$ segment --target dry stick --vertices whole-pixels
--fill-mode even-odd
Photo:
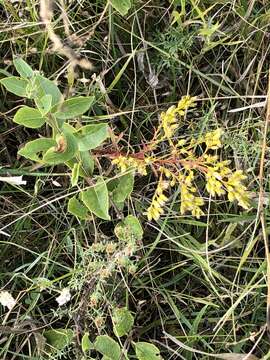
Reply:
[[[54,46],[54,50],[68,59],[72,67],[75,68],[77,65],[85,69],[91,70],[93,67],[92,63],[88,60],[84,58],[80,58],[73,49],[64,44],[59,36],[55,33],[52,25],[53,11],[53,0],[40,0],[40,17],[46,29],[49,38],[52,42]]]
[[[262,233],[264,241],[266,261],[267,263],[267,302],[266,317],[266,321],[268,332],[270,331],[270,258],[268,240],[266,229],[265,219],[264,212],[264,178],[263,180],[264,174],[264,168],[265,156],[267,144],[267,135],[269,127],[270,117],[270,71],[269,69],[268,80],[268,84],[267,101],[266,99],[267,105],[266,114],[264,126],[261,157],[260,159],[259,178],[259,198],[258,211],[262,228]]]

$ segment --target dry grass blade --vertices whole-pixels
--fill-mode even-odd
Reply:
[[[267,303],[266,318],[268,333],[270,330],[270,258],[268,240],[268,236],[266,231],[266,227],[264,209],[264,167],[265,159],[267,144],[267,136],[269,128],[270,116],[270,72],[269,70],[268,82],[267,105],[265,120],[263,134],[261,156],[260,160],[259,179],[259,196],[258,213],[260,217],[260,223],[261,221],[263,240],[264,238],[265,253],[267,265],[267,287],[268,291],[267,296]]]
[[[210,357],[223,360],[259,360],[257,357],[251,354],[230,353],[222,353],[220,354],[208,353],[192,348],[191,347],[186,345],[169,334],[165,332],[164,333],[168,339],[169,339],[182,348],[193,353],[199,354]]]

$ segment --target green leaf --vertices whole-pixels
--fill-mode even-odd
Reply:
[[[95,186],[86,190],[81,193],[83,203],[87,206],[87,208],[97,216],[102,219],[106,220],[110,220],[110,217],[108,212],[109,208],[109,203],[108,190],[106,184],[102,178],[99,178]]]
[[[117,185],[113,191],[112,196],[112,200],[117,203],[121,203],[125,201],[128,196],[129,198],[129,196],[133,190],[134,184],[134,173],[135,172],[131,171],[130,172],[120,176],[117,180]]]
[[[83,335],[81,343],[83,353],[85,353],[92,349],[93,349],[93,345],[90,340],[89,337],[89,333],[87,332]]]
[[[55,350],[62,350],[66,347],[71,344],[73,338],[74,332],[70,329],[64,329],[60,328],[58,329],[54,329],[45,331],[43,334],[47,340],[47,343],[52,346]]]
[[[61,104],[60,108],[55,114],[56,117],[60,119],[71,119],[75,117],[79,116],[85,113],[90,108],[94,101],[94,96],[86,97],[79,96],[81,97],[76,97],[66,100]]]
[[[138,358],[138,360],[160,360],[161,358],[159,349],[154,345],[146,342],[139,342],[135,344],[135,349],[136,355]]]
[[[76,136],[78,140],[78,144],[80,152],[81,151],[86,151],[91,149],[95,149],[97,147],[102,144],[109,135],[108,129],[108,125],[104,123],[100,123],[102,124],[95,124],[87,125],[82,127],[76,132]]]
[[[20,75],[22,77],[28,79],[26,78],[31,78],[34,74],[34,72],[30,66],[21,58],[17,57],[19,58],[14,58],[13,61],[15,67],[17,71]]]
[[[77,151],[77,143],[76,139],[69,129],[65,128],[63,128],[63,132],[61,134],[57,135],[56,142],[57,140],[57,144],[56,148],[55,146],[51,148],[44,154],[43,161],[48,164],[53,165],[59,164],[68,161],[74,157]]]
[[[45,122],[46,118],[44,118],[40,111],[37,109],[32,108],[27,106],[22,106],[16,113],[13,119],[14,122],[20,125],[22,125],[29,128],[38,128],[42,126]]]
[[[135,242],[141,240],[143,236],[143,230],[141,225],[139,221],[135,216],[131,215],[129,215],[122,221],[118,224],[116,226],[114,230],[115,234],[118,239],[126,242],[133,241]]]
[[[112,319],[113,323],[113,330],[116,336],[121,337],[128,334],[131,330],[133,326],[134,322],[134,318],[130,311],[128,309],[124,308],[118,308],[113,311]]]
[[[131,1],[129,0],[110,0],[110,1],[112,5],[122,16],[126,15],[131,7]]]
[[[40,98],[36,98],[35,101],[36,105],[41,113],[43,114],[41,115],[45,115],[51,110],[52,104],[52,95],[48,94],[46,95],[45,95]]]
[[[81,165],[80,161],[79,163],[75,163],[72,169],[71,183],[72,187],[77,185],[79,177],[79,176]]]
[[[90,218],[90,215],[87,208],[86,208],[75,196],[70,199],[69,198],[68,207],[68,212],[82,220],[86,220]]]
[[[26,144],[23,148],[18,151],[18,154],[33,161],[41,162],[42,160],[42,156],[43,152],[45,152],[50,148],[53,146],[56,146],[56,142],[54,139],[48,138],[40,138],[35,140],[34,140],[27,143]]]
[[[81,161],[81,170],[86,174],[82,176],[88,176],[92,175],[94,168],[94,160],[92,156],[89,151],[80,151],[79,154]]]
[[[56,106],[55,105],[60,103],[62,99],[62,95],[59,89],[55,83],[39,74],[35,74],[35,78],[32,85],[34,94],[33,97],[36,98],[40,98],[46,95],[51,95],[52,97],[52,106]]]
[[[11,77],[4,78],[0,80],[0,83],[10,92],[18,96],[22,97],[26,97],[27,95],[26,89],[28,84],[28,81],[20,78],[18,77],[11,76]]]
[[[94,344],[95,349],[107,358],[111,360],[119,360],[120,358],[121,353],[119,344],[114,340],[110,337],[106,335],[100,335],[102,336],[97,336],[97,337]]]

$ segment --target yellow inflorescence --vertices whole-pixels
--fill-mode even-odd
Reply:
[[[169,193],[173,187],[179,186],[180,192],[180,213],[183,215],[190,212],[194,217],[198,218],[204,214],[202,207],[206,203],[197,189],[199,186],[202,193],[205,188],[205,195],[209,194],[213,197],[227,195],[230,202],[237,201],[238,204],[245,209],[249,209],[249,195],[246,188],[243,183],[246,178],[242,171],[238,170],[234,171],[229,167],[230,161],[226,160],[220,160],[216,152],[222,145],[222,136],[224,132],[221,128],[208,132],[202,136],[183,139],[184,134],[179,134],[181,124],[180,120],[185,114],[188,108],[194,105],[195,97],[184,96],[176,106],[172,106],[165,112],[161,113],[159,126],[153,138],[146,150],[143,158],[139,158],[128,156],[120,156],[112,161],[117,165],[121,172],[125,172],[129,168],[133,168],[142,175],[146,175],[147,171],[147,166],[151,165],[154,170],[154,174],[159,176],[159,181],[152,200],[147,212],[147,216],[149,220],[158,220],[164,211],[163,208],[168,198],[163,192]],[[160,146],[162,142],[162,157],[160,157],[154,152],[160,150]],[[202,186],[202,179],[206,180],[205,181],[203,190]],[[181,135],[180,139],[176,135]],[[204,152],[201,148],[205,148]]]
[[[245,209],[249,209],[249,198],[246,187],[243,185],[242,181],[246,179],[246,177],[241,170],[240,170],[233,172],[228,178],[227,182],[225,183],[226,189],[228,193],[228,200],[232,202],[232,201],[236,200],[239,204],[239,205]]]
[[[222,129],[219,128],[215,130],[207,133],[206,134],[204,138],[204,142],[206,143],[208,149],[210,149],[214,150],[219,148],[222,147],[221,138],[221,137],[223,134],[224,133]]]
[[[196,187],[188,187],[188,185],[184,183],[180,185],[181,196],[180,211],[180,213],[183,215],[187,213],[187,212],[191,212],[191,214],[197,218],[204,214],[201,208],[204,204],[204,201],[202,197],[199,197],[195,195],[196,191]]]
[[[142,160],[134,158],[135,157],[127,157],[120,155],[120,156],[113,160],[112,163],[118,167],[122,173],[126,172],[126,171],[131,168],[136,170],[135,171],[142,175],[147,175],[147,171],[146,168],[149,162],[145,159]]]
[[[164,137],[168,139],[167,140],[171,141],[171,139],[180,125],[179,118],[184,115],[187,109],[195,103],[195,97],[185,96],[179,102],[177,106],[171,106],[166,112],[162,112],[160,116],[161,120],[161,127],[164,132]]]
[[[147,216],[149,221],[153,220],[151,219],[158,220],[160,216],[164,212],[163,207],[168,199],[167,196],[164,195],[164,191],[168,189],[169,185],[168,181],[163,180],[162,177],[161,177],[158,183],[158,185],[152,200],[151,204],[148,209],[147,212]]]

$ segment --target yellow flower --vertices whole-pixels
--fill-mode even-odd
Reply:
[[[189,187],[185,184],[181,184],[180,188],[181,194],[181,198],[180,211],[182,215],[183,215],[188,212],[192,212],[190,213],[197,218],[198,218],[204,214],[201,208],[200,207],[204,205],[204,200],[200,197],[195,196],[194,193],[196,189],[192,187]]]
[[[195,105],[196,97],[185,96],[178,102],[177,109],[176,109],[179,115],[184,115],[186,110],[190,107]]]
[[[208,168],[208,170],[206,174],[205,173],[206,183],[206,190],[213,196],[217,195],[220,196],[224,194],[225,192],[223,188],[223,185],[221,181],[222,180],[222,176],[213,168]]]
[[[213,131],[206,133],[205,138],[204,136],[204,141],[209,149],[217,149],[221,147],[222,147],[221,140],[222,139],[220,139],[223,133],[224,133],[222,129],[221,130],[220,128]]]
[[[161,115],[161,122],[162,126],[165,136],[167,139],[171,139],[174,134],[176,129],[178,128],[179,124],[177,124],[176,111],[176,110],[175,106],[171,106],[166,112],[162,112]]]
[[[148,159],[137,159],[133,157],[127,157],[120,155],[119,157],[113,160],[112,159],[112,164],[116,165],[120,170],[122,174],[123,173],[126,172],[128,168],[134,168],[139,174],[143,175],[147,175],[146,165],[150,162],[146,160]]]
[[[245,209],[248,209],[250,206],[249,200],[250,201],[249,195],[246,188],[243,184],[242,181],[247,178],[246,177],[241,170],[238,170],[234,172],[228,177],[228,181],[225,183],[228,193],[228,200],[232,202],[235,200],[237,201],[239,205]]]
[[[147,216],[149,221],[153,220],[157,221],[160,217],[160,215],[164,213],[163,207],[168,199],[164,194],[164,190],[165,190],[169,187],[169,183],[168,182],[163,180],[162,177],[159,180],[157,188],[155,192],[151,203],[148,209],[147,210]]]

